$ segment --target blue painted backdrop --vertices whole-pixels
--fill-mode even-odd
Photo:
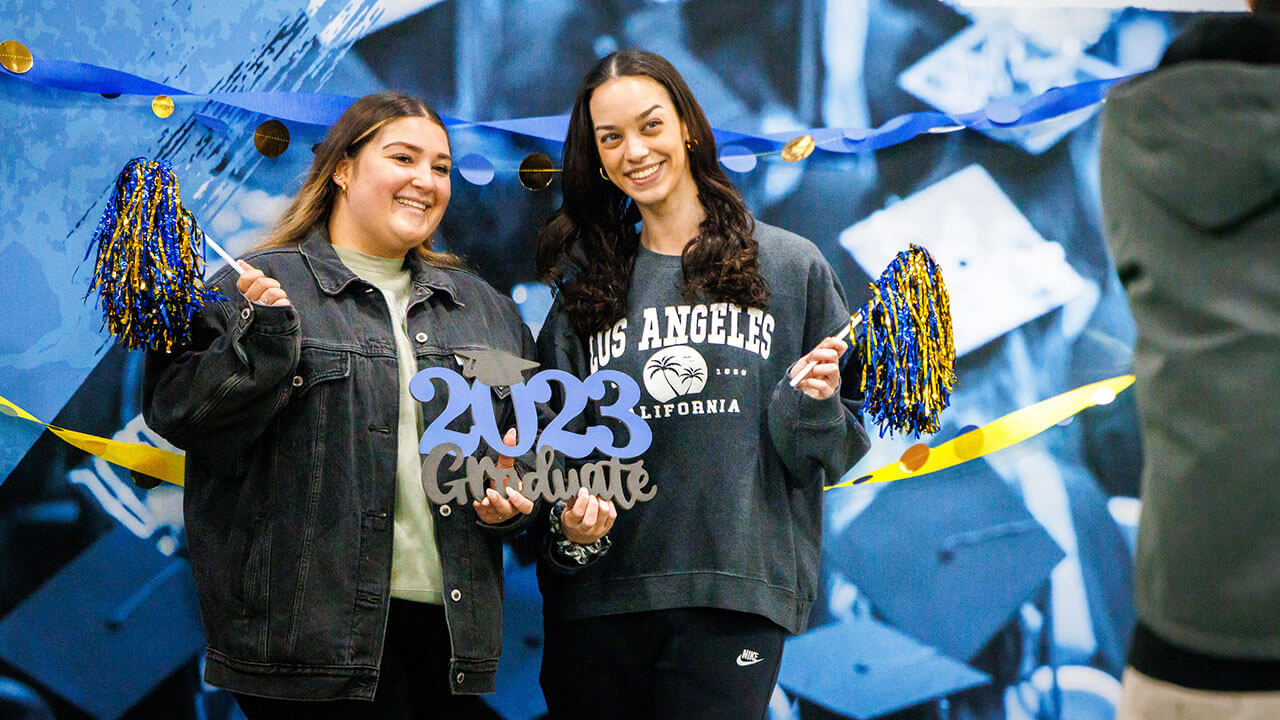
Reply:
[[[578,80],[597,57],[618,47],[639,46],[665,54],[685,74],[716,128],[759,135],[815,127],[871,128],[910,111],[975,111],[994,100],[1025,101],[1052,87],[1148,69],[1186,16],[1125,10],[961,11],[934,0],[799,0],[792,2],[485,0],[320,0],[268,3],[104,0],[71,8],[29,0],[10,0],[0,40],[19,40],[41,59],[89,62],[197,93],[277,90],[354,96],[390,88],[421,95],[446,114],[467,120],[497,120],[567,113]],[[1047,396],[1127,370],[1134,332],[1099,228],[1095,108],[1015,131],[934,133],[870,154],[817,153],[800,165],[769,155],[735,178],[757,217],[810,237],[823,249],[855,299],[878,270],[858,253],[878,242],[924,242],[950,258],[956,320],[977,338],[959,360],[960,385],[937,442]],[[269,116],[181,95],[167,120],[152,114],[149,95],[115,97],[46,88],[0,73],[0,209],[0,394],[47,422],[104,436],[161,444],[137,418],[139,357],[112,347],[86,294],[88,241],[115,174],[133,156],[170,159],[180,177],[187,206],[232,253],[251,247],[301,181],[318,129],[294,125],[293,145],[279,158],[263,158],[252,145],[253,129]],[[199,628],[181,560],[180,490],[136,491],[124,472],[68,448],[31,423],[0,415],[0,695],[38,717],[224,717],[235,714],[224,697],[198,683]],[[1132,403],[1125,395],[1029,442],[951,472],[950,483],[977,488],[993,477],[1062,553],[990,618],[979,589],[1019,568],[996,556],[982,569],[949,580],[924,567],[879,568],[903,579],[874,591],[850,557],[929,541],[894,525],[869,527],[869,506],[891,517],[946,515],[948,508],[866,488],[830,493],[827,514],[828,583],[814,623],[886,621],[924,645],[948,648],[949,632],[894,619],[931,610],[901,605],[913,582],[953,582],[975,591],[973,606],[948,608],[949,623],[989,626],[975,649],[950,653],[991,680],[949,701],[974,717],[1032,717],[1046,687],[1037,668],[1057,663],[1117,677],[1132,618],[1128,545],[1140,450]],[[501,290],[512,293],[535,332],[550,299],[532,273],[535,227],[558,205],[557,183],[537,194],[520,187],[514,171],[530,151],[560,157],[554,142],[466,124],[452,129],[455,156],[479,152],[498,169],[491,184],[473,185],[456,176],[443,239]],[[507,717],[533,717],[542,711],[534,682],[540,637],[529,567],[513,554],[510,635],[495,707]],[[773,717],[819,717],[841,709],[820,697],[799,698],[784,674]],[[945,689],[876,704],[874,712],[930,713]],[[114,631],[75,618],[149,603],[155,611],[129,614]],[[893,461],[910,442],[882,440],[855,473]],[[1105,697],[1114,687],[1085,672],[1080,696]],[[159,645],[171,650],[143,658],[128,648]],[[78,644],[112,631],[114,639],[77,652]],[[137,678],[126,682],[106,669],[124,666]],[[159,558],[151,564],[130,561],[132,551]],[[86,548],[106,554],[78,566]]]

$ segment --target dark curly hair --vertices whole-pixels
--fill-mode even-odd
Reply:
[[[661,55],[629,48],[604,57],[587,75],[574,103],[563,153],[563,205],[541,228],[537,240],[538,275],[556,291],[569,318],[580,337],[605,329],[626,313],[626,297],[640,240],[634,226],[641,220],[638,209],[618,187],[602,177],[589,105],[594,90],[609,80],[626,76],[647,76],[665,87],[689,133],[688,164],[707,218],[700,224],[699,235],[686,245],[682,255],[683,280],[681,290],[687,300],[703,297],[748,307],[766,308],[770,294],[769,286],[759,272],[758,246],[753,237],[754,220],[717,161],[713,132],[703,111],[677,70]]]

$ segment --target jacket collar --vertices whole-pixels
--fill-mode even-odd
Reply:
[[[352,282],[360,280],[340,259],[330,243],[326,228],[316,228],[299,245],[299,249],[321,290],[331,296],[341,294]],[[406,264],[410,271],[415,289],[415,297],[428,298],[435,292],[441,292],[454,304],[460,307],[464,305],[459,296],[458,289],[453,277],[447,271],[424,262],[416,253],[410,252],[406,258]]]

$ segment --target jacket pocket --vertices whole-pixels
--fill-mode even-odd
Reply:
[[[304,394],[318,383],[345,378],[350,375],[350,354],[344,351],[304,346],[301,350],[298,366],[292,382],[295,396]]]
[[[392,520],[387,513],[376,511],[365,511],[361,517],[359,544],[355,583],[357,610],[377,609],[383,602],[383,590],[386,585],[384,561],[386,555],[380,550],[390,543],[388,535]]]

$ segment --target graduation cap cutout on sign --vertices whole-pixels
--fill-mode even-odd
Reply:
[[[463,377],[473,378],[491,387],[508,386],[524,382],[523,372],[538,367],[538,362],[526,360],[505,351],[493,349],[475,349],[473,350],[456,350],[455,354],[462,369]]]
[[[783,688],[833,712],[860,720],[867,720],[988,683],[990,677],[873,619],[865,618],[852,622],[836,622],[809,631],[786,642],[779,679]]]
[[[969,660],[1003,627],[1042,584],[1065,554],[1025,507],[1022,499],[983,461],[975,461],[917,478],[887,484],[828,550],[829,560],[867,596],[881,617],[893,626],[959,660]]]

